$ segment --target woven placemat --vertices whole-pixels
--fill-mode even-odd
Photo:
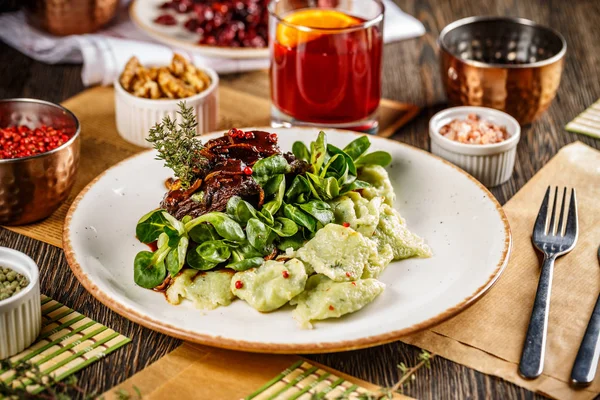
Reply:
[[[379,394],[386,393],[380,387],[295,355],[256,354],[213,348],[196,344],[184,343],[183,345],[125,381],[103,394],[102,398],[109,400],[120,400],[119,393],[140,393],[145,400],[182,399],[239,400],[241,399],[266,400],[367,399],[377,399]],[[407,400],[411,398],[398,393],[389,393],[388,399]]]
[[[23,362],[36,365],[44,376],[51,376],[57,381],[62,380],[74,373],[130,342],[130,339],[42,294],[41,300],[42,306],[42,330],[35,343],[20,353],[10,358],[9,361],[14,364]],[[28,379],[16,379],[14,369],[0,371],[0,380],[6,384],[10,384],[14,386],[25,386],[30,393],[37,394],[44,390],[43,386],[35,385]]]
[[[308,399],[352,399],[361,397],[366,398],[376,398],[376,393],[327,371],[306,361],[299,360],[283,371],[256,391],[244,398],[244,400],[266,400],[283,399],[287,400]]]
[[[79,169],[75,184],[69,197],[61,207],[48,218],[38,223],[16,227],[5,227],[11,230],[58,247],[62,247],[62,238],[63,224],[68,208],[78,193],[92,180],[101,173],[118,162],[145,149],[126,142],[118,135],[115,124],[114,105],[114,91],[112,87],[97,87],[85,91],[64,102],[64,106],[74,112],[80,121],[82,127],[81,138],[81,156]],[[219,128],[224,130],[234,127],[269,126],[270,103],[268,99],[233,88],[221,85],[220,89],[220,111]],[[388,136],[392,134],[400,127],[412,119],[419,112],[416,106],[396,102],[389,100],[382,100],[380,112],[380,135]],[[260,74],[256,76],[262,81],[264,77]]]
[[[572,121],[566,125],[566,129],[569,131],[590,136],[596,138],[600,138],[600,100],[598,100]]]

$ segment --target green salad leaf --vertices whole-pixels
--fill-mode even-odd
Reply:
[[[264,263],[264,259],[261,257],[253,257],[251,258],[243,259],[239,261],[231,262],[227,267],[234,270],[239,272],[247,270],[251,268],[256,268],[260,266]]]
[[[343,151],[354,160],[357,160],[361,156],[367,151],[371,144],[367,136],[366,135],[360,137],[356,139],[350,143],[345,147],[344,147]]]
[[[197,243],[202,243],[207,241],[216,240],[220,238],[215,229],[212,225],[207,222],[200,224],[191,229],[188,233],[191,240]]]
[[[325,161],[327,154],[327,141],[325,133],[321,131],[318,136],[317,140],[311,143],[311,153],[310,162],[312,166],[315,173],[319,172]]]
[[[376,151],[371,153],[364,155],[360,157],[356,160],[356,165],[360,167],[366,165],[379,165],[385,167],[391,163],[392,159],[391,155],[384,151]]]
[[[299,208],[295,206],[290,204],[286,204],[283,208],[283,212],[285,217],[289,219],[298,225],[303,227],[307,229],[311,232],[316,232],[317,228],[317,221],[315,218],[304,212]]]
[[[311,156],[310,152],[304,143],[299,141],[297,141],[293,144],[292,148],[292,152],[297,159],[303,160],[308,162],[311,158]]]
[[[256,218],[251,218],[248,222],[246,226],[246,232],[249,243],[256,249],[264,255],[268,254],[271,252],[268,248],[271,228]]]
[[[165,227],[169,225],[169,221],[165,218],[163,210],[154,210],[141,217],[136,226],[136,237],[143,243],[151,243],[157,240],[160,234],[164,231]]]
[[[290,237],[294,235],[298,232],[298,225],[293,221],[287,218],[282,217],[278,217],[274,222],[273,226],[271,228],[273,232],[274,232],[282,238],[286,237]]]
[[[328,152],[332,154],[339,154],[343,156],[345,160],[348,167],[348,171],[350,175],[356,176],[357,172],[356,167],[353,160],[351,156],[347,154],[344,150],[340,149],[334,145],[328,144]]]
[[[166,277],[167,271],[164,262],[156,263],[154,259],[154,254],[149,251],[141,251],[136,256],[134,260],[134,280],[136,284],[144,288],[150,289],[160,285]]]
[[[329,204],[325,202],[318,200],[312,200],[299,206],[301,209],[313,217],[319,222],[324,225],[325,225],[334,221],[334,214]]]
[[[273,155],[266,158],[261,159],[254,164],[253,168],[253,172],[252,176],[261,186],[271,179],[275,175],[284,174],[289,173],[291,168],[288,162],[283,156],[279,155]]]
[[[221,212],[212,212],[200,216],[190,221],[184,225],[185,231],[189,231],[198,225],[207,222],[211,224],[219,235],[225,239],[235,242],[242,242],[246,240],[244,233],[240,224],[226,214]]]

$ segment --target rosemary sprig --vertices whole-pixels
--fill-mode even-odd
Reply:
[[[12,362],[7,359],[5,360],[0,360],[0,371],[14,371],[11,383],[6,383],[0,379],[0,399],[13,400],[27,400],[31,399],[52,400],[69,400],[77,398],[87,400],[98,399],[96,392],[86,393],[84,389],[78,385],[78,380],[76,376],[71,375],[62,380],[57,380],[50,374],[44,374],[37,364],[25,361]],[[121,389],[115,392],[115,394],[119,400],[141,400],[142,396],[138,388],[134,386],[135,396]],[[27,386],[39,386],[44,388],[43,392],[37,394],[33,394],[27,391]],[[27,381],[27,385],[20,382]]]
[[[392,392],[403,391],[404,387],[408,385],[412,381],[416,380],[416,372],[423,367],[430,368],[431,364],[431,359],[435,358],[435,355],[424,350],[418,356],[419,363],[412,367],[408,367],[405,363],[401,362],[397,367],[401,373],[401,376],[398,382],[390,389]]]
[[[422,368],[430,368],[431,364],[430,363],[435,356],[435,355],[424,350],[417,357],[419,361],[414,367],[408,367],[405,363],[401,362],[397,366],[401,374],[399,381],[391,387],[381,388],[376,393],[370,393],[360,394],[354,398],[357,400],[392,400],[394,397],[394,393],[398,392],[402,393],[404,388],[412,381],[416,380],[416,372]],[[341,395],[334,400],[347,400],[349,399],[348,395]],[[314,394],[310,400],[321,400],[322,396],[318,394]]]
[[[86,394],[84,390],[77,384],[77,378],[72,375],[61,381],[56,380],[53,376],[44,374],[36,364],[27,362],[22,362],[12,363],[8,360],[0,360],[0,370],[13,370],[15,374],[12,383],[6,383],[0,380],[0,398],[13,399],[69,400],[76,396],[88,400],[94,399],[97,395],[94,393]],[[33,394],[28,392],[25,385],[19,382],[23,380],[27,381],[29,385],[38,385],[45,388],[44,392],[37,394]]]
[[[180,179],[183,189],[188,188],[193,182],[198,174],[206,167],[207,160],[199,154],[203,147],[201,141],[196,138],[196,130],[197,122],[192,107],[186,107],[186,103],[182,101],[178,104],[181,121],[179,124],[168,116],[165,116],[162,121],[150,129],[149,136],[146,140],[153,144],[154,148],[158,151],[157,159],[164,160],[166,166],[172,169],[176,177]]]

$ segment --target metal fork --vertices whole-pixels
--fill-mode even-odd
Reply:
[[[548,187],[534,226],[532,240],[535,247],[544,254],[544,258],[533,308],[520,362],[519,373],[525,378],[533,379],[539,377],[543,370],[548,321],[549,308],[553,269],[556,258],[566,254],[573,249],[577,241],[578,235],[577,209],[575,188],[571,190],[570,202],[565,224],[563,224],[565,207],[568,189],[564,187],[560,212],[557,212],[558,186],[555,190],[553,203],[548,223],[548,212],[551,187]],[[554,223],[558,220],[558,224]]]
[[[581,343],[572,369],[571,378],[572,384],[578,386],[586,386],[592,383],[595,377],[599,359],[600,359],[600,296],[599,294],[595,307],[591,316],[583,339]],[[600,246],[597,252],[598,259],[600,262]]]

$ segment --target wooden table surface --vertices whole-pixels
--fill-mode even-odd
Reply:
[[[600,0],[533,0],[529,1],[499,0],[476,1],[466,0],[396,0],[405,11],[415,16],[424,23],[428,33],[421,38],[387,45],[385,50],[384,97],[414,103],[423,108],[419,117],[395,134],[394,139],[425,149],[429,148],[428,121],[434,113],[445,107],[445,95],[439,74],[436,38],[445,25],[459,18],[475,15],[502,15],[525,17],[556,28],[566,37],[568,44],[566,64],[559,92],[550,109],[537,121],[523,130],[514,174],[511,180],[492,191],[503,204],[509,199],[564,145],[577,140],[600,149],[600,141],[566,132],[564,125],[600,97]],[[0,245],[24,251],[42,265],[54,266],[53,273],[42,276],[42,292],[92,318],[132,338],[133,343],[79,372],[80,381],[85,390],[102,392],[122,381],[177,347],[180,341],[141,327],[115,314],[88,294],[72,274],[60,249],[0,228]],[[0,42],[0,98],[31,97],[60,102],[83,90],[80,65],[47,65],[33,60]],[[423,369],[404,393],[418,398],[433,399],[466,398],[472,399],[489,398],[529,399],[541,397],[508,383],[443,359],[435,358],[429,370]],[[419,349],[397,342],[370,349],[309,357],[336,369],[383,386],[391,386],[398,378],[397,363],[415,364]],[[222,78],[241,90],[256,91],[267,95],[268,86],[253,87],[251,75],[230,75]]]

